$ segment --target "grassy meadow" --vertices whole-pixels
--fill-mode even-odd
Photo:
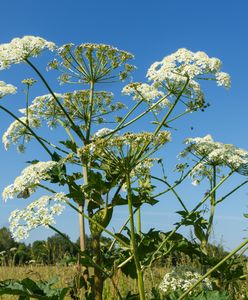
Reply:
[[[0,266],[0,280],[10,279],[16,279],[20,280],[28,277],[34,280],[48,280],[54,276],[58,276],[58,283],[53,287],[61,287],[68,286],[73,278],[77,273],[77,270],[75,266],[40,266],[31,265],[27,266]],[[146,271],[145,276],[145,286],[147,291],[151,290],[152,287],[157,287],[163,278],[166,272],[170,271],[171,267],[172,266],[166,265],[163,267],[157,267],[153,269],[153,272],[149,271]],[[113,278],[120,291],[122,296],[127,295],[128,291],[138,292],[137,285],[136,281],[129,278],[124,275],[120,272],[118,272]],[[238,300],[245,299],[241,295],[245,293],[248,289],[248,277],[238,283],[235,283],[229,287],[230,295],[234,293],[236,295],[234,299]],[[103,299],[109,300],[113,300],[118,299],[117,295],[110,280],[106,280],[104,287],[104,292]],[[16,296],[12,296],[4,295],[0,296],[0,300],[15,300],[19,298]],[[69,295],[65,299],[67,300],[72,299]]]

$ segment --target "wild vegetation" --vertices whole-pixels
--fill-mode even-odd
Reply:
[[[40,226],[50,227],[57,234],[47,242],[45,253],[43,243],[37,242],[33,244],[38,261],[55,263],[59,256],[58,240],[63,239],[73,262],[77,267],[71,284],[54,287],[55,281],[34,280],[30,278],[5,280],[0,283],[0,294],[16,294],[21,299],[63,299],[67,297],[74,299],[112,299],[106,292],[111,286],[117,299],[229,299],[233,297],[247,299],[247,294],[239,281],[246,280],[246,259],[242,255],[248,244],[248,238],[232,251],[218,256],[209,242],[212,234],[216,207],[223,204],[225,199],[244,186],[248,181],[244,176],[248,176],[248,152],[233,145],[214,141],[211,135],[185,139],[185,148],[179,155],[181,162],[176,164],[176,180],[171,170],[167,170],[163,159],[178,119],[206,109],[209,105],[205,97],[201,83],[207,81],[228,88],[231,82],[229,74],[222,72],[221,61],[202,52],[193,52],[182,48],[150,66],[147,72],[148,83],[132,82],[130,75],[136,68],[131,64],[134,55],[108,45],[87,43],[78,45],[66,44],[60,47],[39,37],[27,36],[13,39],[10,43],[0,45],[0,68],[4,70],[22,62],[32,70],[35,77],[21,80],[25,90],[23,108],[19,108],[19,115],[1,104],[0,109],[12,117],[14,121],[3,135],[3,142],[6,150],[15,143],[19,152],[24,152],[29,142],[37,142],[48,157],[48,161],[40,161],[38,154],[12,183],[4,189],[2,196],[5,201],[13,198],[32,199],[25,209],[15,209],[10,216],[10,230],[13,238],[18,241],[28,238],[30,231]],[[145,232],[142,226],[142,210],[145,205],[156,206],[162,197],[170,193],[179,204],[179,220],[167,233],[152,228]],[[69,237],[63,233],[63,229],[56,226],[55,217],[64,211],[65,206],[71,207],[79,221],[80,236],[79,244],[71,242]],[[47,66],[47,70],[59,73],[59,81],[63,86],[63,93],[51,87],[41,70],[44,66],[42,61],[36,64],[32,59],[49,49],[54,56]],[[206,189],[192,209],[178,191],[178,187],[184,183],[190,177],[194,186],[202,184]],[[187,257],[191,264],[173,264],[167,267],[163,278],[159,284],[154,281],[158,267],[172,257]],[[128,216],[120,230],[110,231],[114,212],[121,206],[127,209]],[[126,80],[130,80],[122,89],[122,93],[127,96],[125,103],[116,101],[113,93],[109,91],[115,83],[121,85]],[[17,86],[0,82],[0,99],[17,92]],[[115,277],[126,276],[137,285],[137,290],[127,286],[124,292]],[[193,238],[189,240],[177,231],[184,226],[192,230]],[[46,88],[49,94],[34,96],[38,83]],[[85,226],[86,220],[89,224],[91,244],[87,249]],[[233,175],[239,176],[241,182],[233,188]],[[56,129],[51,140],[47,134],[47,129]],[[38,190],[44,194],[37,199],[33,198]],[[112,240],[104,240],[103,234]],[[14,264],[18,258],[17,254],[13,259]],[[112,128],[107,128],[102,125],[107,124]]]

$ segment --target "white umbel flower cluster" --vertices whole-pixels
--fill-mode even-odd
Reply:
[[[28,115],[31,120],[36,120],[41,124],[43,120],[47,121],[48,127],[54,127],[58,123],[57,119],[62,118],[61,115],[63,115],[61,109],[57,104],[52,94],[46,94],[44,95],[35,97],[31,105],[28,106]],[[63,95],[58,93],[54,93],[54,94],[60,101],[63,97]],[[26,107],[18,110],[23,114],[26,115],[27,111]]]
[[[228,166],[233,169],[237,169],[242,166],[248,164],[248,151],[242,149],[235,146],[231,144],[226,144],[219,142],[214,141],[211,135],[207,135],[201,139],[200,137],[194,138],[190,138],[186,139],[185,143],[189,145],[182,154],[187,154],[187,152],[194,152],[197,156],[204,157],[206,162],[212,165],[224,166]]]
[[[44,39],[40,37],[32,36],[25,36],[21,38],[16,38],[12,39],[10,43],[0,44],[0,69],[4,69],[8,68],[12,64],[17,64],[21,62],[30,57],[37,57],[43,50],[48,49],[52,51],[57,47],[53,42],[49,42]]]
[[[164,292],[167,293],[174,291],[185,291],[189,289],[195,282],[201,278],[201,276],[198,272],[187,271],[183,273],[176,270],[173,270],[165,275],[162,281],[159,286],[159,289]],[[206,278],[202,281],[201,287],[205,290],[212,290],[212,285],[210,280]]]
[[[216,75],[217,85],[219,86],[230,87],[231,81],[230,75],[228,73],[222,72],[217,72]]]
[[[95,82],[108,82],[114,78],[119,77],[120,80],[124,80],[135,67],[129,64],[128,61],[134,56],[130,53],[105,44],[84,43],[77,46],[71,43],[58,47],[59,60],[54,60],[49,64],[48,68],[58,70],[62,72],[60,79],[61,83],[71,82],[76,83],[84,82],[88,84],[90,80],[94,79]],[[121,67],[123,68],[118,73],[118,75],[113,73],[113,71]]]
[[[181,48],[174,53],[164,58],[160,61],[153,63],[148,70],[147,75],[148,79],[154,82],[164,82],[168,81],[178,83],[185,82],[187,76],[190,80],[189,84],[195,83],[194,79],[197,79],[202,76],[210,75],[214,75],[217,81],[218,85],[222,85],[225,87],[230,87],[230,76],[226,73],[220,71],[221,65],[221,61],[216,58],[210,58],[206,53],[201,51],[195,52],[190,51],[184,48]]]
[[[38,119],[41,123],[45,122],[49,128],[53,128],[62,123],[66,126],[70,127],[70,123],[61,108],[58,104],[53,95],[49,94],[39,96],[35,97],[31,104],[26,108],[18,109],[22,114],[26,115],[28,110],[28,116],[34,119]],[[76,91],[65,93],[64,94],[58,93],[54,93],[55,97],[56,97],[72,120],[84,129],[85,118],[85,111],[88,111],[90,104],[90,90],[76,90]],[[113,102],[114,94],[106,91],[95,91],[93,99],[92,116],[92,122],[97,123],[101,118],[101,123],[105,121],[104,116],[119,110],[125,107],[124,103],[118,102]]]
[[[104,155],[109,156],[108,151],[113,153],[117,153],[122,152],[120,153],[128,152],[128,149],[134,151],[139,151],[140,148],[146,144],[150,142],[153,148],[158,148],[171,140],[171,135],[169,131],[161,131],[156,135],[150,132],[132,133],[128,132],[120,136],[116,135],[109,138],[103,139],[105,138],[100,138],[95,140],[91,143],[83,147],[78,149],[78,156],[84,155],[97,156],[102,159]]]
[[[8,150],[10,146],[10,144],[14,144],[18,143],[19,139],[23,137],[24,137],[24,141],[27,142],[32,138],[32,136],[28,130],[22,123],[17,120],[13,121],[15,122],[12,122],[2,137],[2,141],[6,150]],[[19,120],[26,124],[28,124],[28,126],[33,128],[37,128],[41,126],[41,124],[40,120],[36,118],[30,117],[27,120],[27,117],[20,117]]]
[[[37,184],[39,184],[42,180],[46,180],[50,178],[49,171],[50,171],[58,165],[58,163],[53,161],[49,161],[45,162],[39,162],[35,164],[32,164],[24,169],[21,173],[21,175],[16,178],[13,184],[10,185],[6,187],[3,191],[2,196],[4,200],[11,199],[26,191],[28,191],[29,194],[33,193],[36,189]]]
[[[17,88],[11,84],[6,84],[4,81],[0,81],[0,99],[7,95],[11,94],[15,94],[17,90]]]
[[[191,172],[190,174],[193,180],[193,185],[199,184],[201,180],[205,177],[211,176],[212,172],[209,168],[211,166],[216,166],[219,173],[221,167],[228,167],[237,172],[243,175],[248,175],[248,151],[237,147],[231,144],[226,144],[219,142],[214,141],[211,135],[207,135],[204,137],[189,138],[184,141],[188,145],[185,150],[180,153],[180,156],[183,157],[187,156],[188,154],[192,154],[202,160]]]
[[[64,193],[57,193],[49,196],[43,196],[39,199],[33,202],[24,209],[20,210],[17,209],[12,212],[9,219],[10,224],[9,228],[11,232],[14,239],[18,241],[25,239],[28,237],[31,230],[41,226],[49,227],[49,225],[55,224],[54,215],[60,215],[66,207],[62,204],[69,200]]]

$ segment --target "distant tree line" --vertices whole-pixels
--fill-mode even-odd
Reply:
[[[20,243],[15,241],[12,237],[10,232],[8,228],[4,227],[0,229],[0,265],[16,265],[31,264],[33,263],[47,265],[52,265],[60,263],[68,264],[71,258],[75,258],[77,254],[77,251],[75,246],[79,245],[79,239],[74,243],[69,242],[69,236],[65,235],[66,239],[59,234],[55,234],[45,240],[37,240],[30,244]],[[87,251],[91,251],[92,245],[91,247],[92,242],[91,238],[87,237],[86,241],[87,247]],[[103,236],[102,242],[106,244],[110,244],[111,240]]]
[[[8,228],[2,227],[0,230],[0,265],[15,265],[34,264],[49,265],[62,264],[67,265],[71,262],[77,262],[77,247],[79,247],[79,239],[74,243],[69,241],[69,237],[65,233],[64,237],[57,233],[47,238],[47,240],[37,240],[30,244],[16,242],[12,237]],[[161,257],[157,262],[157,266],[170,265],[175,266],[179,265],[192,264],[193,261],[195,265],[200,266],[200,262],[199,257],[193,256],[194,259],[185,253],[185,251],[174,251],[168,256]],[[221,245],[216,246],[209,243],[209,253],[218,260],[221,260],[224,256],[228,254]],[[109,238],[102,236],[101,239],[101,247],[103,252],[110,247],[112,240]],[[86,252],[92,252],[92,239],[90,236],[86,236]],[[121,255],[116,247],[115,246],[117,256]],[[111,258],[106,257],[106,259],[111,260]]]

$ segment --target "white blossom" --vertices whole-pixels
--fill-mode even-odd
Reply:
[[[8,68],[12,64],[17,64],[31,57],[37,57],[43,50],[48,49],[52,51],[57,47],[53,42],[49,42],[44,39],[40,37],[32,36],[25,36],[21,38],[16,38],[12,39],[10,43],[0,44],[0,69],[4,69]]]
[[[50,178],[49,171],[50,171],[55,167],[59,164],[58,163],[53,161],[49,161],[45,162],[39,162],[35,164],[32,164],[24,169],[21,173],[21,175],[16,178],[13,184],[10,185],[6,187],[3,191],[2,196],[4,200],[11,199],[15,197],[15,196],[28,190],[29,194],[33,193],[36,189],[37,184],[39,184],[42,180],[46,180]]]
[[[184,291],[188,290],[195,282],[201,278],[201,276],[199,273],[190,271],[186,271],[178,270],[176,267],[175,269],[165,275],[162,281],[159,286],[159,289],[165,293],[168,293],[172,291],[180,291],[178,290]],[[205,278],[202,282],[200,286],[205,290],[212,290],[212,285],[211,281],[207,278]]]
[[[170,55],[165,57],[162,61],[156,62],[148,69],[147,76],[149,80],[161,82],[168,80],[173,80],[177,82],[185,81],[186,76],[192,79],[200,75],[209,74],[213,74],[217,75],[220,69],[221,65],[221,61],[216,58],[209,58],[207,54],[203,52],[192,52],[184,48],[178,50],[174,53]]]
[[[224,72],[220,72],[216,73],[216,78],[218,87],[219,86],[223,86],[227,88],[229,88],[231,85],[231,79],[229,74]]]
[[[10,124],[10,125],[2,137],[2,141],[6,150],[8,150],[10,146],[11,143],[16,144],[22,136],[23,138],[24,136],[24,141],[27,142],[32,138],[32,136],[29,131],[21,122],[26,123],[24,124],[28,124],[29,127],[37,128],[41,126],[41,124],[40,120],[36,118],[30,117],[27,120],[27,117],[21,117],[19,118],[20,122],[16,120]]]
[[[174,91],[183,89],[182,88],[188,79],[188,83],[183,93],[189,98],[198,99],[197,107],[201,108],[204,103],[204,95],[197,80],[202,79],[216,80],[218,86],[230,87],[230,75],[220,71],[221,65],[221,61],[216,58],[211,58],[205,53],[201,51],[195,52],[190,51],[184,48],[178,50],[170,55],[165,57],[160,61],[153,63],[148,70],[147,75],[148,79],[154,83],[157,86],[161,85],[163,86],[167,85],[167,89]]]
[[[94,139],[102,137],[111,133],[113,130],[108,128],[102,128],[99,130],[95,133],[94,133],[93,137]]]
[[[59,215],[63,212],[65,206],[62,204],[69,200],[64,193],[56,193],[48,196],[43,196],[39,199],[33,202],[24,209],[20,210],[17,209],[12,212],[9,219],[10,225],[10,230],[14,239],[18,241],[24,239],[28,237],[31,230],[41,226],[49,227],[49,225],[53,225],[55,223],[54,216]]]
[[[184,141],[188,145],[184,151],[180,154],[182,157],[187,156],[190,152],[196,156],[200,159],[202,159],[201,163],[200,163],[192,170],[190,174],[193,179],[193,182],[198,182],[199,178],[202,178],[210,175],[209,170],[209,166],[222,167],[228,167],[240,173],[245,175],[248,171],[248,151],[237,147],[231,144],[226,144],[219,142],[214,141],[211,135],[207,135],[204,137],[189,138]]]
[[[15,94],[17,90],[17,88],[11,84],[6,84],[4,81],[0,81],[0,99],[7,95],[11,94]]]
[[[156,99],[164,96],[164,94],[163,92],[158,90],[155,86],[144,83],[130,83],[123,88],[122,93],[128,95],[133,95],[133,99],[137,100],[141,100],[143,99],[146,101],[150,100],[154,100]]]

